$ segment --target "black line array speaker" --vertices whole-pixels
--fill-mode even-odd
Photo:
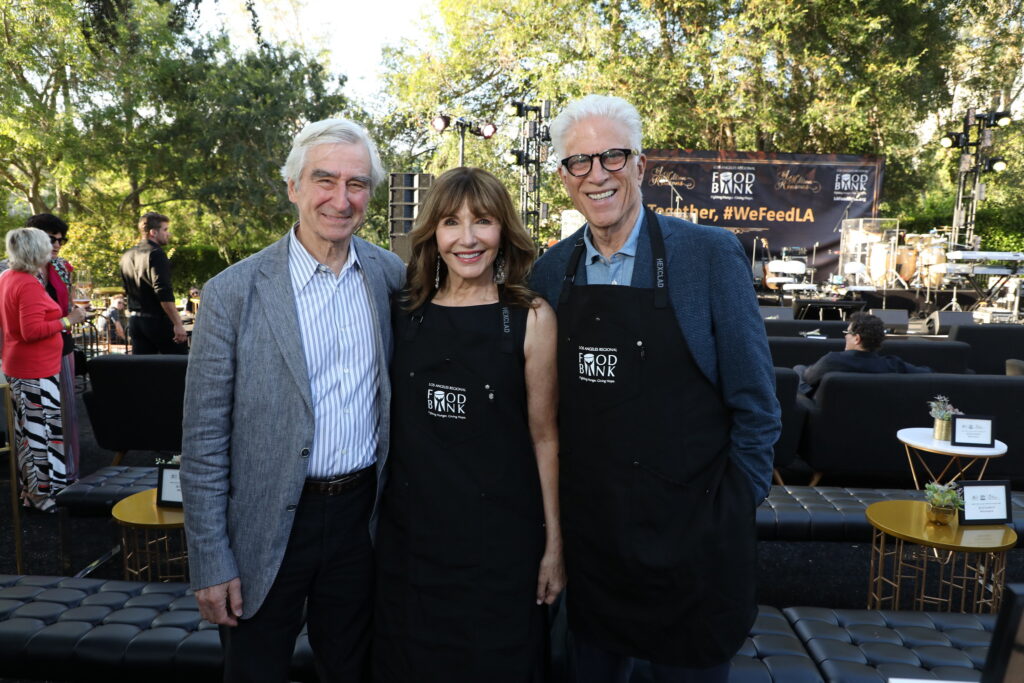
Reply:
[[[974,318],[972,312],[952,311],[935,311],[927,318],[927,325],[929,334],[948,334],[950,327],[957,325],[971,325],[975,324]]]
[[[433,174],[411,173],[391,173],[389,181],[389,227],[390,249],[407,263],[411,252],[407,234],[412,230],[420,206],[434,178]]]

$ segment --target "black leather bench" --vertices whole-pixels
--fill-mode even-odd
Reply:
[[[155,683],[186,680],[196,683],[221,680],[222,653],[216,628],[199,617],[194,597],[185,584],[111,581],[57,577],[0,575],[0,676],[77,681],[144,680]],[[814,607],[777,608],[762,606],[746,641],[732,662],[732,683],[774,682],[785,683],[818,682],[851,683],[894,676],[979,680],[995,621],[994,616],[831,609]],[[317,681],[307,637],[303,631],[297,642],[289,678],[296,681]],[[633,683],[650,681],[649,671],[639,667],[632,679]]]
[[[872,502],[891,499],[923,499],[923,492],[914,490],[799,486],[773,486],[768,497],[757,509],[756,518],[759,539],[765,541],[870,542],[872,529],[863,513]],[[1024,546],[1024,492],[1013,492],[1011,496],[1012,524],[1018,536],[1018,547]]]
[[[195,600],[186,584],[113,581],[44,576],[0,575],[0,676],[81,681],[143,680],[156,683],[187,680],[191,683],[221,681],[222,660],[221,645],[216,627],[200,618]],[[317,681],[307,637],[304,632],[298,639],[292,664],[291,679],[297,681]]]
[[[809,654],[828,683],[859,683],[865,681],[886,681],[893,677],[917,679],[933,678],[960,681],[980,681],[995,623],[995,615],[976,615],[952,613],[858,610],[838,610],[816,607],[793,607],[782,610]]]

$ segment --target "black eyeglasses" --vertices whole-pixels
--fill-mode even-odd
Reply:
[[[603,169],[609,172],[618,171],[625,167],[628,157],[632,154],[640,154],[636,150],[625,148],[612,148],[600,153],[592,154],[578,154],[570,156],[561,160],[561,165],[565,167],[569,174],[575,177],[583,177],[591,172],[594,158],[598,158]]]
[[[52,245],[60,245],[62,246],[68,243],[68,238],[57,237],[52,235],[48,237]]]

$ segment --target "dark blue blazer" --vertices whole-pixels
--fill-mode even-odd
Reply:
[[[774,445],[781,431],[780,409],[775,393],[773,367],[764,326],[759,313],[748,260],[736,236],[722,228],[703,226],[673,218],[657,215],[665,241],[670,300],[685,341],[701,371],[719,389],[726,404],[733,411],[730,455],[749,480],[758,504],[770,490]],[[574,244],[584,234],[582,229],[552,247],[536,262],[530,286],[556,308],[566,266]],[[631,285],[640,288],[652,288],[653,259],[645,225],[641,225]],[[586,268],[578,267],[576,284],[586,284]]]

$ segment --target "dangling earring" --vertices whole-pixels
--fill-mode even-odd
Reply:
[[[499,249],[494,264],[494,280],[497,285],[505,284],[506,280],[505,261],[503,249]]]
[[[434,284],[435,290],[439,290],[440,276],[440,264],[441,260],[439,254],[436,255],[435,269],[435,273]]]

